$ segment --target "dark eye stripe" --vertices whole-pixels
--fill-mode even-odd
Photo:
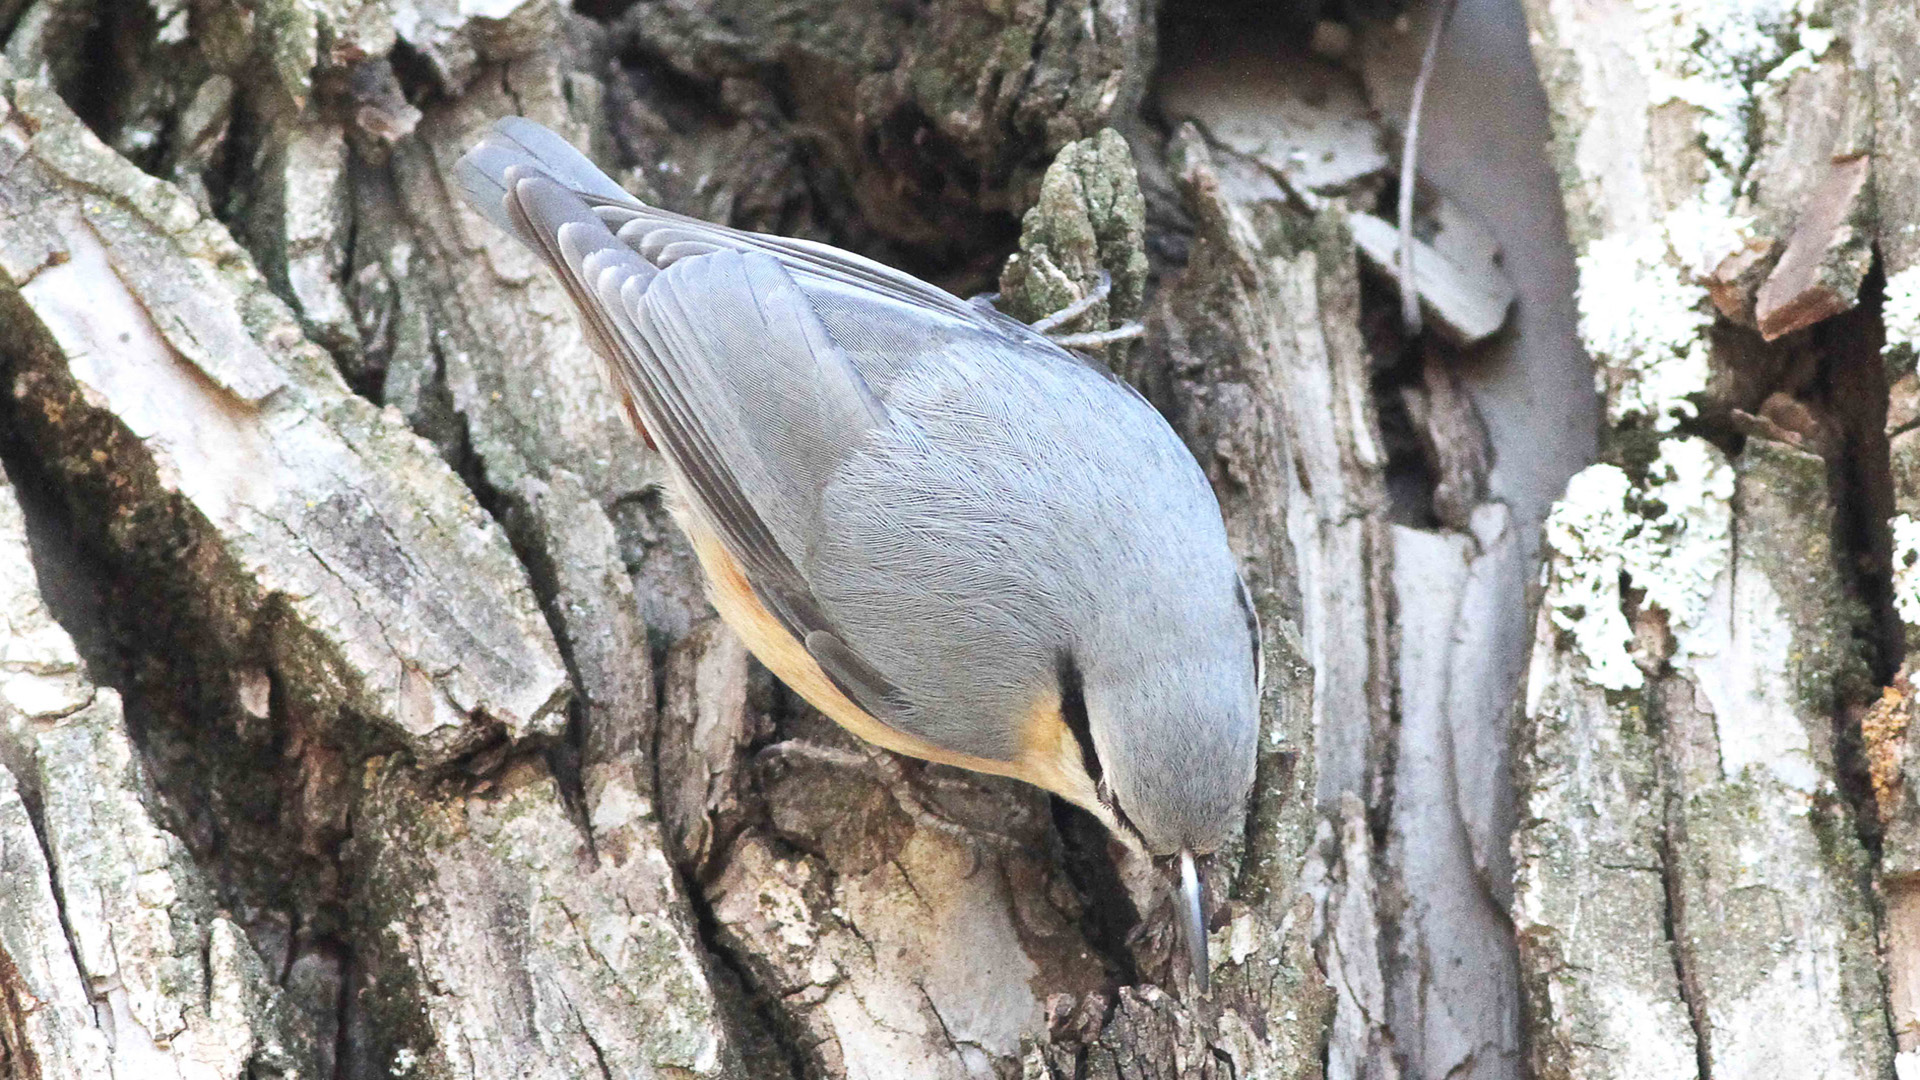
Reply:
[[[1058,673],[1062,717],[1080,749],[1083,767],[1094,783],[1099,798],[1123,829],[1139,838],[1140,831],[1120,805],[1104,775],[1093,741],[1084,693],[1083,677],[1069,649],[1062,648],[1058,656]]]
[[[1084,693],[1083,677],[1070,650],[1062,648],[1058,655],[1057,667],[1062,716],[1080,749],[1083,767],[1101,791],[1105,790],[1102,767],[1094,747]]]
[[[1251,599],[1250,592],[1243,578],[1236,575],[1237,594],[1245,616],[1250,637],[1255,668],[1257,690],[1264,690],[1264,652],[1262,647],[1260,619]]]

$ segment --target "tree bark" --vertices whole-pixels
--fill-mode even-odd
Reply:
[[[1245,10],[1124,0],[865,2],[297,0],[0,0],[0,798],[0,1075],[8,1078],[1153,1077],[1888,1076],[1920,1043],[1920,812],[1903,623],[1919,620],[1920,332],[1920,27],[1900,7],[1466,1],[1449,31],[1424,123],[1415,280],[1432,330],[1402,331],[1388,224],[1397,127],[1433,11],[1388,3]],[[658,493],[662,465],[625,422],[557,284],[455,196],[450,166],[494,118],[515,112],[561,130],[643,198],[709,220],[842,244],[1036,319],[1113,280],[1076,331],[1140,320],[1146,333],[1104,357],[1168,416],[1212,481],[1266,630],[1259,773],[1243,833],[1210,863],[1213,993],[1191,991],[1163,882],[1079,812],[1018,784],[893,757],[849,737],[771,678],[714,617]]]
[[[1892,845],[1903,812],[1876,804],[1867,764],[1876,740],[1904,740],[1904,728],[1860,723],[1904,656],[1889,535],[1888,378],[1912,367],[1884,315],[1896,309],[1896,283],[1914,257],[1911,209],[1913,12],[1879,5],[1743,9],[1684,4],[1656,17],[1629,4],[1574,5],[1548,0],[1527,5],[1556,128],[1556,149],[1581,267],[1581,332],[1607,393],[1606,460],[1577,475],[1548,525],[1549,569],[1526,711],[1516,908],[1536,1070],[1540,1075],[1889,1076],[1912,1019],[1896,988],[1911,962],[1899,897],[1908,870]]]

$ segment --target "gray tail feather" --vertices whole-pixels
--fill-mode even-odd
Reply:
[[[548,260],[574,301],[593,345],[609,362],[628,353],[619,344],[634,331],[622,297],[622,289],[636,280],[643,289],[658,272],[612,233],[578,193],[543,175],[523,176],[524,168],[517,165],[508,178],[513,194],[503,200],[510,221],[520,223],[514,234],[532,238],[528,247]]]
[[[636,200],[567,141],[538,123],[515,115],[498,120],[483,140],[458,160],[453,176],[473,206],[497,226],[528,243],[533,239],[522,235],[506,205],[510,169],[519,169],[517,176],[543,175],[578,194],[632,205]]]

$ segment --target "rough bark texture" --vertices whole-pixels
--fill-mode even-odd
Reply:
[[[1432,332],[1402,334],[1388,210],[1407,95],[1432,12],[1396,4],[1156,5],[1146,0],[739,1],[0,0],[0,986],[0,1078],[767,1077],[1139,1078],[1885,1077],[1920,1053],[1920,752],[1902,634],[1920,615],[1920,25],[1900,4],[1465,0],[1427,101],[1414,278]],[[625,422],[559,286],[452,194],[450,166],[491,119],[510,112],[556,127],[642,196],[698,217],[846,245],[1035,319],[1113,282],[1070,331],[1143,324],[1105,358],[1169,417],[1213,483],[1265,626],[1267,673],[1258,779],[1242,835],[1209,865],[1214,991],[1193,995],[1158,870],[1132,862],[1089,818],[1024,786],[893,757],[854,741],[773,680],[714,617],[657,490],[662,466]]]
[[[1877,4],[1578,4],[1539,0],[1526,8],[1556,128],[1556,152],[1580,266],[1580,330],[1608,399],[1601,463],[1577,475],[1548,525],[1549,569],[1521,738],[1522,800],[1516,909],[1536,1073],[1554,1076],[1885,1076],[1912,1068],[1914,951],[1902,742],[1906,737],[1901,618],[1913,616],[1892,544],[1904,525],[1886,438],[1910,406],[1889,406],[1888,379],[1910,384],[1911,352],[1900,347],[1898,283],[1914,259],[1913,10]]]

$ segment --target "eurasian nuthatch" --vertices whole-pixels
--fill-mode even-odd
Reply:
[[[543,258],[568,291],[634,422],[666,461],[677,517],[704,569],[715,608],[767,667],[818,709],[860,737],[894,752],[1031,782],[1082,807],[1154,857],[1176,857],[1189,955],[1203,990],[1208,976],[1195,855],[1216,850],[1239,821],[1254,777],[1260,649],[1258,622],[1205,474],[1165,420],[1128,385],[1016,321],[881,264],[820,243],[740,232],[641,204],[558,136],[523,118],[505,118],[458,165],[458,178],[476,208]]]

